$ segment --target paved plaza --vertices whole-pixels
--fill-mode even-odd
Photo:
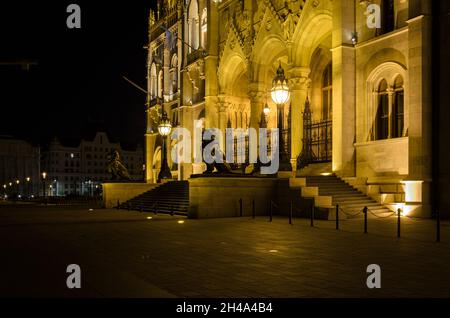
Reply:
[[[96,209],[89,211],[89,207],[57,207],[0,205],[1,282],[0,296],[63,297],[306,297],[450,297],[450,223],[442,222],[442,243],[435,243],[435,223],[431,220],[402,219],[402,239],[396,239],[396,218],[369,219],[369,234],[363,234],[363,220],[342,220],[340,232],[334,229],[334,222],[316,221],[314,229],[309,226],[309,220],[294,219],[294,224],[289,226],[287,218],[275,217],[271,224],[267,218],[241,218],[198,220],[125,211]],[[70,290],[66,287],[66,266],[77,263],[81,268],[82,289]],[[366,287],[366,269],[369,264],[381,265],[382,289],[371,290]]]

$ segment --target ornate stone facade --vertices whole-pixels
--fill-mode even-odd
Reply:
[[[302,114],[307,97],[311,101],[312,117],[315,122],[328,120],[332,122],[332,159],[330,170],[374,196],[384,196],[392,184],[400,185],[406,194],[401,200],[415,207],[416,214],[425,215],[429,213],[432,152],[431,147],[431,0],[374,0],[370,1],[324,0],[283,1],[279,0],[195,0],[163,1],[159,0],[157,12],[150,12],[148,75],[147,181],[154,182],[160,162],[160,143],[156,126],[161,106],[156,100],[160,99],[173,122],[194,132],[194,120],[200,120],[204,128],[215,127],[223,130],[228,126],[239,128],[260,127],[263,106],[267,103],[271,110],[267,118],[268,128],[277,127],[277,110],[270,97],[272,81],[280,62],[290,82],[291,98],[285,108],[283,120],[289,125],[291,168],[296,172],[298,158],[302,149],[303,129]],[[379,29],[369,28],[367,8],[371,3],[381,7],[382,25]],[[173,165],[174,173],[181,179],[187,179],[193,173],[201,171],[201,166],[194,164]],[[400,201],[395,195],[390,200]]]

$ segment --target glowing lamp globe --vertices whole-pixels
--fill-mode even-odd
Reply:
[[[161,119],[160,123],[158,127],[158,130],[161,136],[167,136],[171,133],[172,127],[172,126],[169,119],[168,120],[167,115],[168,114],[164,113]]]
[[[278,68],[276,77],[274,78],[271,93],[272,100],[278,105],[282,105],[286,103],[289,99],[290,95],[288,83],[283,69],[280,62],[279,68]]]
[[[266,104],[263,110],[263,112],[266,116],[269,115],[270,111],[270,109],[268,105]]]

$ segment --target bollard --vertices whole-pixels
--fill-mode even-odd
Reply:
[[[397,237],[400,238],[401,234],[401,213],[402,211],[400,207],[397,212],[398,213],[398,217],[397,232]]]
[[[120,209],[120,202],[121,201],[117,200],[117,209]]]
[[[273,216],[273,204],[271,200],[270,202],[269,217],[269,221],[272,222]]]
[[[367,228],[367,220],[368,208],[366,207],[363,208],[364,218],[364,233],[366,234],[368,233]]]
[[[289,224],[292,225],[292,221],[293,209],[293,203],[294,202],[290,201],[290,205],[289,216]]]
[[[311,207],[311,211],[310,220],[311,224],[309,225],[312,227],[314,227],[314,202]]]
[[[252,217],[254,220],[256,216],[255,205],[255,201],[253,198],[252,203]]]
[[[336,230],[339,230],[339,205],[336,205]]]
[[[243,215],[243,202],[242,198],[240,199],[239,200],[239,214],[241,218]]]
[[[436,232],[436,242],[440,242],[441,241],[440,234],[440,214],[438,209],[436,212],[436,227],[437,225]]]

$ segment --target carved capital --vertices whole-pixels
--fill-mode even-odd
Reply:
[[[310,88],[311,84],[311,79],[308,77],[294,77],[289,79],[289,84],[290,88],[292,91],[299,90],[306,90]]]

